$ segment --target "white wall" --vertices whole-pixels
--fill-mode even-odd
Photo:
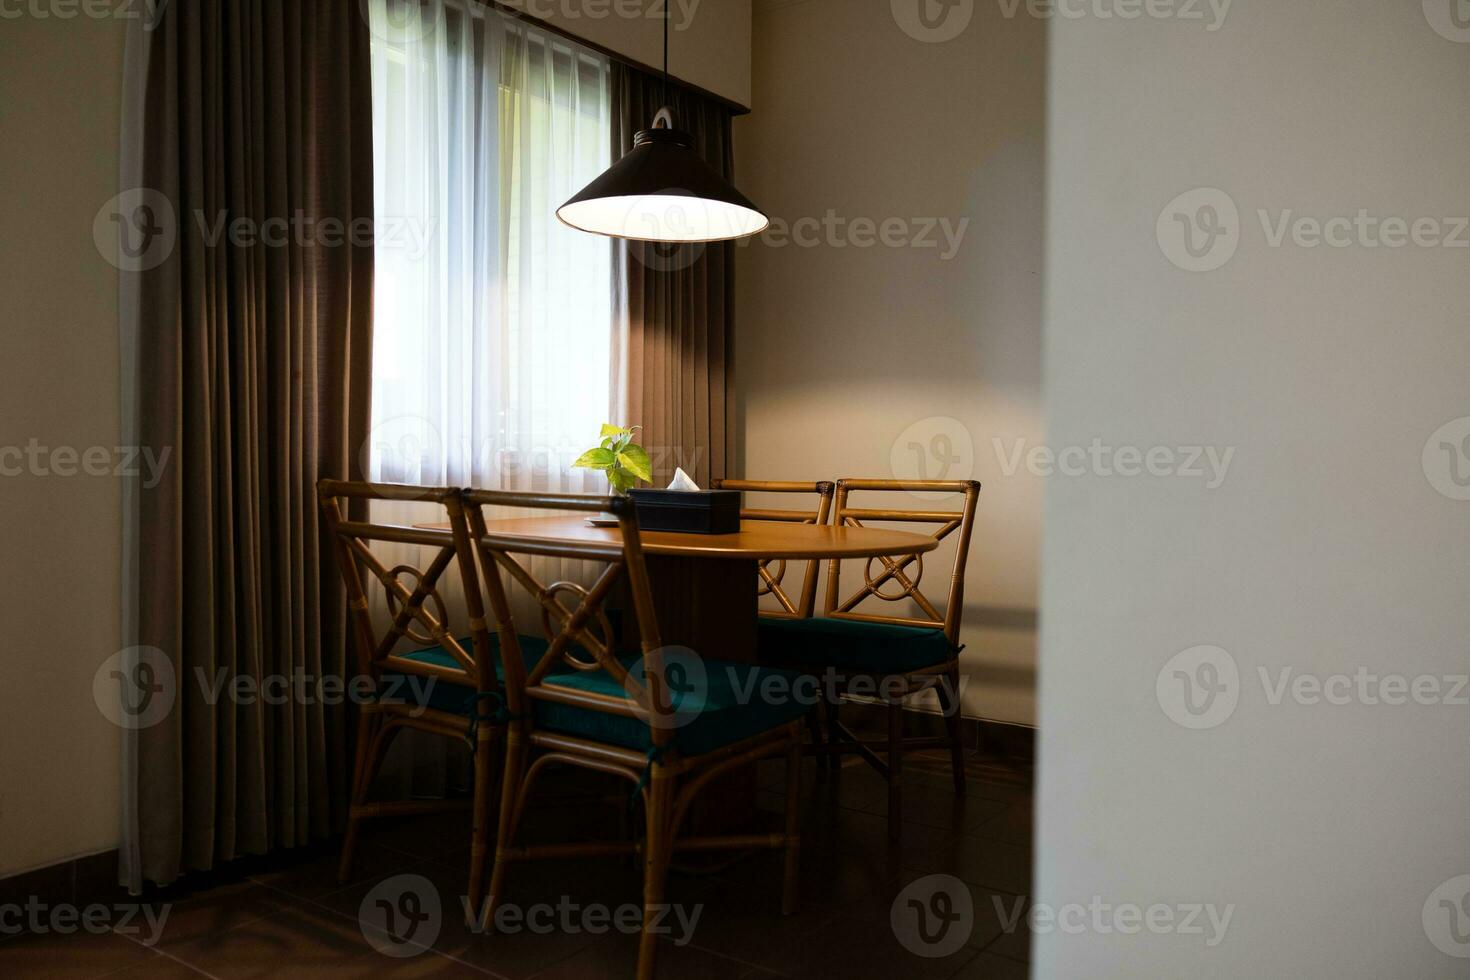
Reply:
[[[1025,439],[1028,446],[1041,442],[1040,365],[1045,26],[1029,18],[1005,19],[995,5],[980,4],[965,31],[942,43],[926,43],[905,33],[887,2],[774,0],[756,5],[754,112],[735,123],[739,187],[793,232],[784,244],[768,236],[739,248],[737,287],[737,445],[744,444],[733,471],[755,480],[914,476],[921,474],[910,443],[920,444],[928,476],[974,477],[984,484],[966,586],[967,715],[1030,724],[1035,718],[1034,643],[1042,481],[1022,469],[1008,476],[993,440],[1008,448]],[[850,225],[816,233],[813,247],[793,243],[800,219],[825,219],[830,209],[843,221],[904,219],[889,241],[934,241],[938,247],[857,247],[875,236]],[[939,553],[925,571],[942,599],[951,553]],[[946,469],[931,451],[935,438],[948,438],[958,460]],[[925,221],[945,221],[953,232],[964,230],[952,249],[939,229],[926,233]],[[810,223],[798,233],[814,241]]]
[[[92,244],[93,217],[115,191],[123,21],[21,18],[0,21],[0,256],[4,356],[0,356],[0,448],[62,448],[115,447],[119,436],[116,273]],[[0,476],[0,623],[5,624],[0,659],[6,680],[0,687],[0,877],[116,846],[118,835],[120,734],[93,703],[93,673],[119,646],[120,499],[118,482],[110,477],[25,474]],[[0,462],[10,474],[22,462],[8,453]]]
[[[1470,415],[1470,249],[1269,246],[1256,210],[1314,216],[1440,217],[1470,214],[1470,46],[1437,35],[1417,1],[1299,0],[1235,5],[1221,29],[1178,20],[1063,20],[1051,24],[1045,372],[1050,443],[1239,447],[1224,486],[1210,492],[1194,478],[1075,478],[1049,482],[1045,507],[1038,901],[1236,905],[1224,942],[1208,949],[1202,936],[1048,933],[1034,954],[1037,977],[1445,977],[1467,972],[1426,938],[1424,903],[1444,880],[1469,872],[1470,707],[1270,702],[1257,670],[1302,674],[1463,675],[1470,666],[1470,503],[1437,493],[1420,459],[1428,437],[1445,422]],[[1240,210],[1238,253],[1215,272],[1183,272],[1164,257],[1155,223],[1173,196],[1200,186],[1226,190]],[[1181,727],[1183,685],[1165,663],[1198,644],[1222,647],[1238,667],[1198,731]],[[1427,911],[1434,929],[1449,923],[1436,898]],[[1432,474],[1452,487],[1436,442]]]

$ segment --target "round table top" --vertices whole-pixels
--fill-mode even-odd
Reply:
[[[650,531],[641,531],[644,552],[655,555],[731,560],[776,559],[862,558],[914,555],[933,551],[939,543],[932,536],[888,529],[821,526],[770,521],[744,521],[738,534],[712,535]],[[563,543],[616,543],[621,539],[619,529],[589,526],[582,515],[570,515],[486,521],[487,531],[543,539]]]

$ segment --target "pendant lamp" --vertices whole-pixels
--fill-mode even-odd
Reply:
[[[668,106],[669,3],[664,17],[664,108],[656,115],[652,128],[636,133],[633,150],[556,211],[560,221],[578,230],[623,239],[668,243],[721,242],[756,235],[768,228],[769,218],[694,152],[692,135],[674,128],[673,112]]]

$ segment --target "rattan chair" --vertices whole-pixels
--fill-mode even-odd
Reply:
[[[816,499],[812,509],[742,508],[741,521],[770,521],[821,526],[826,524],[830,513],[835,487],[831,482],[810,483],[737,480],[714,480],[711,489],[786,495],[814,495]],[[793,598],[783,583],[789,566],[785,559],[759,561],[758,597],[772,596],[781,607],[777,610],[763,610],[761,616],[769,618],[805,618],[813,615],[820,568],[819,558],[808,561],[799,597]]]
[[[339,871],[340,881],[349,879],[361,822],[372,817],[413,815],[465,808],[465,800],[369,802],[369,789],[396,734],[408,728],[467,742],[475,753],[470,878],[467,893],[473,905],[481,900],[493,818],[494,770],[502,726],[480,716],[484,699],[498,695],[493,644],[485,620],[473,549],[459,490],[322,481],[317,489],[346,589],[359,675],[373,678],[375,699],[360,706],[351,804]],[[437,504],[448,517],[451,531],[447,532],[352,520],[352,502],[362,507],[369,501],[410,501]],[[463,582],[470,635],[457,638],[451,631],[447,608],[437,586],[453,563]],[[436,549],[426,568],[387,562],[374,553],[374,545],[413,544]],[[364,582],[374,581],[385,589],[391,622],[382,631],[374,627]],[[401,650],[405,640],[415,648]]]
[[[935,539],[957,535],[957,550],[942,614],[920,588],[924,567],[922,555],[870,559],[864,568],[864,584],[843,599],[840,561],[830,561],[823,615],[809,618],[761,619],[760,642],[763,659],[815,673],[832,672],[841,689],[852,690],[855,678],[867,679],[864,693],[880,694],[887,707],[888,739],[875,742],[861,740],[841,723],[835,702],[827,706],[829,738],[813,750],[826,755],[860,754],[887,778],[889,835],[897,840],[901,826],[901,780],[903,752],[945,746],[950,752],[955,793],[963,797],[965,786],[958,660],[965,571],[980,485],[973,481],[900,481],[848,479],[838,482],[833,519],[838,526],[862,527],[866,521],[932,525]],[[897,508],[865,509],[852,506],[850,497],[854,493],[963,493],[961,511]],[[948,734],[937,738],[904,738],[903,700],[928,689],[936,690]],[[867,601],[912,602],[919,612],[917,616],[896,616],[857,611]]]
[[[507,873],[513,863],[538,859],[641,854],[644,873],[644,920],[637,970],[640,979],[653,976],[657,936],[650,930],[658,916],[673,849],[785,849],[783,908],[789,914],[796,900],[802,705],[794,701],[742,703],[737,693],[763,690],[763,680],[777,671],[680,655],[663,647],[631,500],[471,491],[464,495],[483,580],[498,629],[509,723],[499,826],[489,900],[480,911],[482,929],[492,926],[497,905],[507,896]],[[642,841],[517,845],[518,827],[538,776],[555,765],[570,765],[626,778],[644,807],[647,828]],[[733,769],[776,755],[788,760],[788,793],[784,832],[679,838],[679,829],[696,794],[713,779]],[[513,530],[487,528],[484,507],[510,507],[615,514],[622,540],[566,542],[516,535]],[[525,558],[534,555],[607,563],[590,588],[566,581],[545,585],[534,577]],[[604,603],[621,583],[631,600],[641,652],[620,652]],[[516,631],[506,579],[528,592],[541,609],[546,641],[531,645]],[[785,674],[788,686],[800,675]]]

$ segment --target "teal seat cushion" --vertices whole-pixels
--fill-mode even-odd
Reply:
[[[730,745],[802,718],[812,706],[812,698],[803,696],[797,672],[668,653],[665,660],[665,673],[672,691],[673,716],[671,720],[674,747],[684,756],[696,756]],[[646,752],[652,747],[650,726],[642,720],[561,704],[537,700],[535,711],[537,727]],[[545,684],[607,696],[627,698],[629,694],[606,670],[557,672],[549,676]],[[620,660],[635,680],[641,682],[641,658],[634,656]]]
[[[467,685],[462,685],[435,678],[431,684],[420,675],[409,677],[387,670],[381,677],[380,696],[395,701],[402,701],[444,712],[468,716],[474,709],[473,689]],[[399,659],[459,670],[461,665],[446,648],[438,646],[397,654]],[[529,671],[546,653],[549,643],[542,637],[521,634],[519,640]],[[492,633],[491,638],[495,648],[495,666],[497,678],[503,682],[504,672],[499,652],[499,637]],[[467,651],[471,649],[470,637],[462,637],[458,641]]]
[[[673,692],[673,744],[683,756],[700,755],[755,736],[801,718],[811,706],[811,699],[801,697],[800,674],[790,671],[699,658],[695,655],[668,653],[664,668]],[[640,719],[536,699],[534,703],[535,727],[646,752],[653,747],[650,725]],[[426,686],[421,679],[384,674],[384,688],[392,698],[467,717],[476,709],[475,692],[469,687],[437,680]],[[544,684],[612,697],[629,698],[628,692],[607,670],[583,671],[559,667],[550,674]],[[445,648],[435,647],[402,654],[401,658],[453,668],[457,663]],[[545,655],[549,645],[544,638],[521,635],[521,645],[529,669]],[[633,677],[641,682],[641,656],[620,658]],[[497,676],[504,677],[497,655]]]
[[[761,618],[757,640],[763,660],[808,669],[832,668],[881,676],[902,674],[935,666],[953,658],[954,650],[942,629],[866,622],[836,618],[815,617],[802,619]]]

